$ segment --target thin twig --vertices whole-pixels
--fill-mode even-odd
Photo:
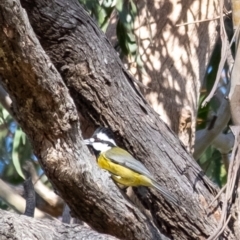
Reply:
[[[238,154],[239,148],[238,149],[239,143],[239,134],[240,130],[239,127],[234,128],[232,127],[233,134],[235,135],[235,140],[231,158],[228,174],[228,177],[226,187],[226,192],[225,197],[223,203],[222,214],[221,219],[216,230],[214,232],[208,239],[209,240],[215,240],[223,231],[227,225],[227,221],[226,220],[229,209],[229,204],[231,204],[231,199],[233,194],[234,188],[236,182],[237,174],[239,170],[240,165],[239,152]]]
[[[210,100],[213,96],[216,90],[221,76],[222,70],[226,61],[228,54],[227,56],[227,51],[230,49],[226,32],[224,25],[223,16],[223,7],[224,5],[223,0],[221,0],[220,3],[220,34],[222,42],[221,55],[221,60],[218,67],[217,75],[215,80],[214,85],[211,91],[205,100],[203,101],[202,106],[205,106]]]
[[[192,22],[188,22],[180,24],[177,24],[176,27],[179,27],[188,25],[200,23],[210,21],[216,20],[220,19],[220,16],[217,16],[217,17],[206,19],[197,20]],[[232,11],[227,11],[229,12],[224,13],[225,16],[232,13]]]
[[[230,214],[227,220],[220,231],[219,232],[215,237],[213,240],[217,240],[218,238],[222,233],[226,227],[230,220],[232,216]]]
[[[221,188],[221,189],[212,201],[209,205],[208,208],[210,208],[215,201],[216,201],[226,188],[226,185]]]

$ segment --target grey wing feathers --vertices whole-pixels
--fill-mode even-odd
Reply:
[[[170,202],[174,203],[175,205],[179,205],[179,201],[174,197],[172,195],[168,190],[161,186],[154,180],[153,183],[153,187],[155,187],[164,197],[164,198]]]
[[[137,160],[130,154],[126,151],[125,150],[118,147],[117,150],[117,154],[113,153],[116,151],[111,151],[115,149],[113,148],[109,150],[105,153],[106,157],[110,159],[114,162],[120,165],[125,166],[130,169],[136,172],[146,176],[150,178],[150,179],[154,179],[152,175],[151,174],[141,162]]]
[[[153,186],[155,188],[165,197],[165,199],[177,205],[179,204],[177,199],[174,197],[172,195],[168,190],[158,184],[154,178],[151,174],[141,162],[136,160],[133,156],[123,149],[117,147],[117,155],[115,152],[114,148],[113,148],[109,150],[105,153],[106,157],[110,159],[114,162],[120,165],[125,166],[130,169],[145,176],[146,176],[152,180]]]

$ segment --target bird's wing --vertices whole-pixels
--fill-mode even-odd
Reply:
[[[146,176],[150,178],[150,179],[154,179],[152,175],[151,174],[141,162],[137,160],[130,154],[126,151],[125,150],[118,147],[114,147],[109,150],[105,152],[105,156],[113,162],[120,165],[124,166],[138,173]]]
[[[179,200],[172,196],[172,194],[164,187],[160,186],[151,174],[141,162],[136,160],[133,156],[123,149],[122,149],[118,147],[114,147],[104,153],[106,158],[110,159],[113,162],[120,165],[130,169],[134,171],[147,177],[152,180],[152,186],[156,188],[168,201],[172,202],[177,205],[179,205]]]

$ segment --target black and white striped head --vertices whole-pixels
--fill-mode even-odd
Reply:
[[[95,153],[101,153],[111,149],[112,147],[116,146],[116,144],[114,140],[114,136],[113,132],[109,129],[104,127],[100,127],[96,129],[91,138],[87,139],[84,140],[84,143],[92,147]]]

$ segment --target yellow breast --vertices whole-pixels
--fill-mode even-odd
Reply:
[[[152,182],[149,178],[119,164],[114,163],[105,157],[104,153],[99,155],[97,161],[99,166],[103,169],[108,170],[111,174],[115,175],[114,180],[126,186],[152,186]]]

